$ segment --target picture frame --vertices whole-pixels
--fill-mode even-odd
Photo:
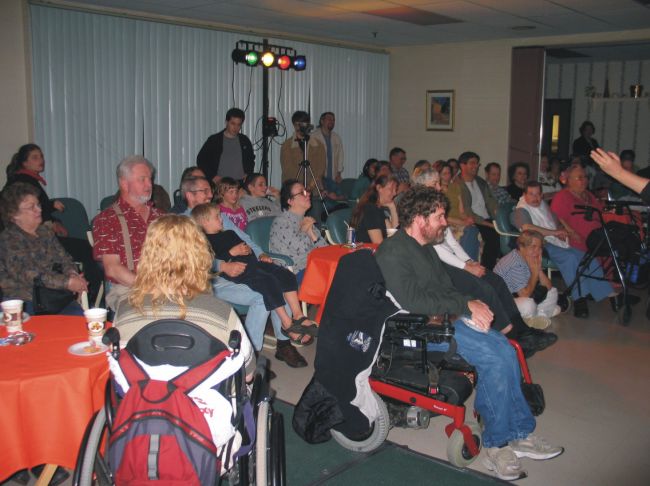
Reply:
[[[453,131],[455,119],[455,95],[454,90],[428,90],[426,93],[426,118],[425,122],[426,130],[431,131]]]

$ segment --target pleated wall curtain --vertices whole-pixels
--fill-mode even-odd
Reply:
[[[42,146],[46,159],[47,190],[50,195],[75,197],[83,202],[91,217],[96,214],[101,198],[116,191],[115,167],[122,158],[131,154],[142,154],[157,166],[157,181],[171,193],[177,188],[182,169],[195,163],[196,155],[207,137],[223,129],[226,110],[235,105],[247,111],[243,130],[255,144],[261,139],[262,89],[262,69],[233,64],[230,54],[238,40],[262,41],[255,36],[35,5],[31,5],[31,14],[35,142]],[[292,134],[291,115],[296,109],[310,111],[316,124],[321,111],[336,112],[336,131],[343,137],[345,156],[344,177],[356,177],[368,157],[386,158],[388,117],[388,55],[270,38],[269,43],[292,47],[307,56],[308,68],[303,72],[271,70],[269,78],[270,113],[286,125],[287,137]],[[272,143],[270,158],[270,180],[278,187],[281,175],[279,153],[283,136]],[[262,149],[257,154],[258,169]]]

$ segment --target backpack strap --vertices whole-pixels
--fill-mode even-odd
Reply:
[[[130,387],[139,382],[150,379],[144,370],[134,358],[129,351],[125,349],[121,351],[118,363]]]
[[[171,384],[181,389],[185,394],[189,394],[194,389],[209,377],[220,367],[222,362],[228,357],[232,355],[232,351],[225,350],[199,365],[190,368],[170,381]]]
[[[134,260],[130,236],[125,216],[123,212],[119,206],[119,198],[112,206],[115,212],[117,217],[120,224],[123,240],[127,262],[127,268],[133,272],[135,268],[134,264]]]

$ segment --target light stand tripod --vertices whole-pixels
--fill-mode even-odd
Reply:
[[[311,167],[311,163],[308,159],[308,149],[309,135],[301,126],[300,130],[303,137],[301,140],[297,139],[298,143],[302,150],[303,155],[303,159],[300,163],[295,179],[302,182],[306,190],[308,187],[308,175],[310,176],[318,195],[318,198],[324,210],[325,214],[329,217],[329,213],[326,206],[320,187]]]

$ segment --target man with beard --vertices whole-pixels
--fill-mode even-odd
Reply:
[[[453,285],[432,245],[443,241],[446,225],[446,213],[448,202],[444,195],[431,188],[416,186],[406,192],[398,204],[398,213],[402,229],[382,243],[375,254],[385,280],[387,288],[403,308],[411,312],[429,315],[440,315],[446,312],[460,316],[454,322],[458,353],[477,369],[479,378],[476,389],[475,408],[484,421],[483,443],[486,449],[485,466],[501,479],[515,480],[527,476],[518,458],[525,457],[540,460],[549,459],[562,453],[564,448],[551,445],[541,438],[533,435],[535,420],[521,391],[521,373],[514,349],[500,332],[490,329],[493,314],[486,304],[459,293]],[[447,345],[428,344],[431,350],[444,349]]]
[[[110,288],[105,297],[108,308],[115,310],[120,300],[125,297],[135,280],[135,274],[141,251],[149,224],[159,217],[162,213],[154,207],[151,201],[154,166],[146,159],[138,154],[122,159],[116,170],[119,188],[119,199],[96,217],[93,224],[93,236],[94,240],[93,257],[103,264],[105,275],[110,283]]]

